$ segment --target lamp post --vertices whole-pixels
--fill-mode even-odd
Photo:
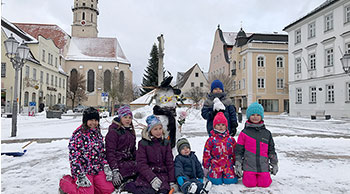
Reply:
[[[6,55],[10,60],[15,70],[15,75],[14,96],[13,102],[12,121],[12,126],[11,137],[15,137],[17,132],[17,112],[18,106],[17,108],[18,78],[18,73],[21,69],[26,61],[29,53],[29,49],[23,42],[19,46],[19,42],[11,35],[8,39],[4,41],[4,43],[6,50]]]
[[[350,77],[350,53],[345,53],[347,54],[343,54],[345,55],[340,59],[343,67],[343,69],[347,75],[348,74]]]

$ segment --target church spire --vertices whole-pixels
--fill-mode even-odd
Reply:
[[[72,37],[97,37],[98,33],[97,24],[97,16],[99,15],[99,11],[97,7],[98,1],[99,0],[74,0],[74,4],[72,9],[73,15],[72,33]]]

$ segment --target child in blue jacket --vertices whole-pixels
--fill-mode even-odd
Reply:
[[[203,182],[204,173],[200,162],[195,154],[191,149],[189,142],[186,138],[182,138],[177,141],[177,146],[178,154],[175,159],[175,176],[182,192],[186,194],[189,193],[207,193],[211,186],[211,182],[208,181],[205,185]]]

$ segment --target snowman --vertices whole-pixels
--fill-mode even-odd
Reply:
[[[178,97],[178,96],[181,92],[181,90],[173,88],[170,84],[173,78],[174,77],[170,76],[164,79],[161,84],[157,89],[154,96],[156,103],[154,107],[153,108],[153,114],[160,118],[159,119],[162,123],[165,134],[165,138],[169,139],[171,144],[171,148],[174,148],[176,144],[176,137],[179,137],[180,135],[177,125],[176,116],[176,108]]]

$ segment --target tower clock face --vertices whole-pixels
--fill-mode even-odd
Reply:
[[[85,20],[82,20],[81,23],[83,25],[87,24],[86,23]]]

